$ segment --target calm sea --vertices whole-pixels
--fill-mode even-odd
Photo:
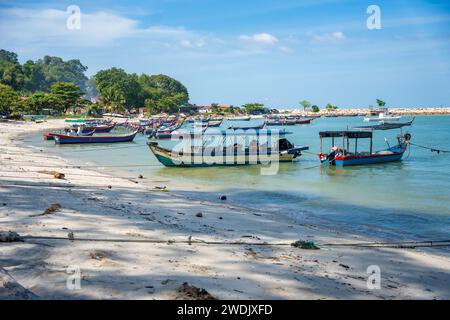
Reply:
[[[145,164],[153,166],[141,167],[102,168],[118,174],[135,177],[139,174],[161,181],[179,180],[205,186],[201,188],[185,188],[179,192],[197,198],[218,201],[218,196],[225,193],[228,202],[258,210],[269,210],[281,215],[289,215],[304,223],[321,224],[351,233],[362,234],[385,239],[406,240],[450,240],[450,153],[435,154],[425,149],[412,146],[402,162],[342,168],[326,168],[319,165],[317,156],[307,153],[294,163],[281,163],[276,175],[261,175],[260,166],[196,168],[166,168],[160,165],[146,145],[147,138],[139,134],[133,143],[92,145],[56,145],[52,142],[43,142],[40,134],[25,136],[26,143],[69,159],[79,164],[104,166]],[[403,130],[412,134],[412,143],[450,150],[450,116],[419,116],[412,126]],[[283,128],[293,133],[287,138],[297,145],[308,145],[312,153],[317,154],[320,148],[319,131],[345,128],[364,124],[362,117],[338,118],[318,118],[310,125],[287,126]],[[398,130],[375,132],[374,149],[386,149],[387,142],[394,144]],[[258,124],[264,120],[254,120],[249,122],[237,123],[225,123],[221,126]],[[368,149],[368,143],[359,142],[359,150]],[[327,140],[324,144],[326,152],[331,146]],[[170,141],[161,141],[162,145],[171,145]],[[402,121],[411,118],[406,116]]]

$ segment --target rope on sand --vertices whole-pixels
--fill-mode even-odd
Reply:
[[[207,245],[222,245],[245,246],[291,246],[304,249],[317,249],[325,247],[340,247],[375,248],[396,248],[398,249],[424,247],[450,247],[450,240],[434,240],[416,241],[394,242],[374,242],[352,243],[332,243],[316,244],[312,241],[306,241],[300,240],[293,242],[256,242],[234,241],[207,241],[199,239],[193,239],[189,236],[188,240],[174,240],[152,239],[130,239],[98,238],[76,238],[71,231],[67,237],[35,236],[24,236],[20,239],[27,240],[63,240],[78,241],[101,242],[137,243],[160,244],[186,244],[190,245],[194,244]]]

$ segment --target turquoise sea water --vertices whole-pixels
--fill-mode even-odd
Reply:
[[[139,174],[155,177],[161,180],[181,180],[207,186],[200,191],[194,188],[179,191],[194,197],[217,200],[219,194],[226,194],[229,202],[251,208],[268,210],[293,217],[302,222],[317,223],[353,233],[365,234],[385,239],[408,240],[426,239],[441,240],[450,240],[450,153],[438,154],[413,146],[402,162],[342,168],[327,168],[320,166],[317,157],[309,153],[303,155],[298,161],[291,163],[281,163],[277,175],[261,175],[260,166],[198,168],[166,168],[161,166],[145,144],[147,139],[139,134],[133,143],[92,145],[56,145],[52,142],[43,142],[40,134],[25,136],[25,143],[44,149],[80,163],[100,166],[138,164],[149,164],[155,166],[145,167],[114,168],[114,172],[135,177]],[[450,150],[450,116],[419,116],[412,126],[403,130],[412,133],[412,143]],[[319,130],[345,129],[349,126],[364,125],[361,117],[342,118],[318,118],[310,125],[283,127],[293,133],[287,138],[297,145],[308,145],[312,153],[318,153],[320,147]],[[385,137],[393,145],[399,130],[375,132],[374,150],[386,148]],[[358,151],[368,147],[368,143],[359,142]],[[257,124],[262,121],[256,119],[241,125]],[[330,142],[326,141],[324,151],[329,151]],[[164,145],[170,145],[171,141],[160,141]],[[231,124],[224,123],[223,128]],[[403,121],[411,118],[406,116]],[[95,149],[99,151],[85,151]]]

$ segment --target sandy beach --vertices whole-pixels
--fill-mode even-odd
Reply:
[[[379,241],[310,224],[296,222],[283,213],[265,212],[263,208],[257,211],[230,205],[216,197],[218,201],[202,201],[188,198],[172,191],[180,188],[172,178],[168,186],[169,193],[156,188],[162,184],[151,177],[128,179],[110,176],[105,173],[73,167],[68,160],[25,147],[18,136],[23,133],[65,127],[63,120],[50,120],[42,123],[20,122],[0,123],[0,231],[14,231],[24,238],[22,242],[0,242],[0,292],[0,299],[32,298],[37,299],[182,299],[189,298],[179,287],[186,282],[196,287],[205,289],[216,299],[450,299],[450,257],[434,249],[374,248],[350,246],[320,246],[327,243],[347,244]],[[368,287],[368,266],[378,266],[380,271],[380,289]],[[289,245],[298,240],[313,240],[321,250],[300,249]],[[76,271],[80,271],[80,287],[71,287],[68,282]],[[58,179],[44,170],[64,173],[64,179]]]

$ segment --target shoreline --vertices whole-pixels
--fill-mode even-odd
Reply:
[[[219,299],[334,299],[338,298],[385,299],[445,299],[450,297],[450,258],[436,252],[404,249],[339,247],[325,247],[320,250],[306,250],[288,246],[296,240],[314,240],[317,244],[334,242],[347,243],[373,241],[369,238],[347,234],[317,226],[298,223],[290,218],[261,210],[257,212],[220,201],[193,200],[175,193],[151,189],[136,178],[127,179],[106,175],[105,172],[67,167],[70,161],[46,153],[32,154],[37,151],[16,144],[17,135],[36,130],[60,128],[64,122],[51,120],[43,123],[0,124],[1,160],[0,179],[0,202],[7,204],[0,207],[0,231],[11,230],[23,235],[67,237],[68,231],[72,231],[75,238],[135,239],[140,240],[149,239],[186,241],[190,235],[195,240],[224,242],[218,245],[192,244],[158,244],[40,240],[3,244],[0,268],[4,269],[23,286],[41,298],[72,299],[170,299],[179,298],[178,288],[184,281],[203,288]],[[71,265],[79,266],[82,275],[81,290],[70,291],[65,287],[68,275],[65,268]],[[366,285],[368,265],[380,265],[382,274],[381,290],[369,290]],[[35,172],[44,169],[46,164],[65,174],[65,180],[56,179],[49,175]],[[287,245],[280,246],[227,245],[231,241],[282,243]],[[52,215],[38,216],[54,202],[63,207]],[[0,286],[0,299],[7,297]]]

